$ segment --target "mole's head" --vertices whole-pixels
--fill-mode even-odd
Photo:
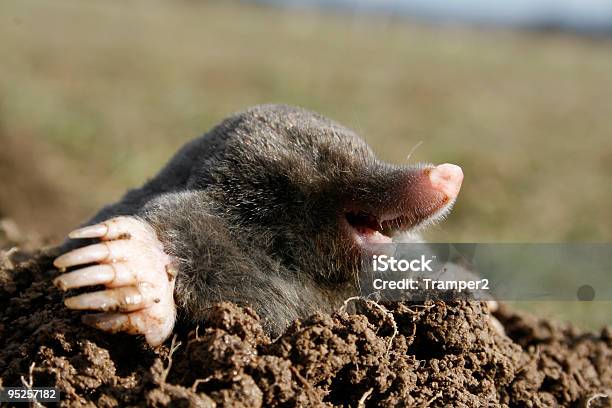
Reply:
[[[218,161],[213,167],[213,177],[227,212],[243,230],[252,232],[253,239],[267,247],[267,251],[289,267],[339,280],[354,276],[360,264],[360,256],[381,243],[387,243],[404,234],[413,232],[445,216],[457,197],[463,178],[461,168],[450,164],[408,167],[392,165],[379,161],[366,143],[350,130],[311,112],[285,106],[261,106],[234,117],[230,130],[226,122],[224,130],[228,135]]]

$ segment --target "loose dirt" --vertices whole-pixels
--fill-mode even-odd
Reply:
[[[109,335],[88,328],[79,322],[81,313],[69,311],[62,306],[62,295],[49,282],[58,273],[50,264],[50,253],[38,252],[29,254],[13,249],[5,239],[0,245],[0,304],[0,380],[4,386],[58,386],[61,390],[62,406],[89,406],[93,407],[138,406],[258,407],[329,406],[372,407],[378,406],[453,407],[501,406],[506,407],[610,407],[612,391],[612,329],[607,327],[596,333],[584,333],[571,326],[545,320],[501,307],[495,315],[505,328],[506,335],[500,334],[490,323],[491,315],[483,304],[471,302],[410,304],[352,300],[346,309],[356,307],[357,315],[340,310],[333,314],[316,314],[304,320],[295,321],[280,338],[270,340],[263,331],[257,316],[252,310],[227,303],[221,303],[212,308],[205,323],[197,327],[181,324],[174,339],[158,349],[149,348],[141,339],[123,334]]]

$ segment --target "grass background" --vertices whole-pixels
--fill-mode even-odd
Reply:
[[[608,242],[612,240],[612,43],[563,35],[468,29],[455,26],[433,26],[389,18],[274,9],[235,2],[158,1],[154,0],[83,2],[76,0],[5,0],[0,3],[0,209],[0,216],[10,217],[30,233],[56,240],[103,205],[154,174],[181,144],[202,133],[230,113],[258,103],[284,102],[318,111],[358,131],[387,162],[406,163],[409,151],[422,140],[409,162],[450,162],[462,165],[466,177],[460,198],[450,219],[430,232],[431,240],[473,242]],[[610,322],[611,303],[567,303],[530,306],[547,315],[568,318],[586,326]]]

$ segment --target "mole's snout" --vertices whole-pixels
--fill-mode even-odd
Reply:
[[[444,193],[449,199],[455,199],[457,196],[461,187],[463,179],[463,173],[461,168],[457,165],[445,163],[437,166],[430,170],[429,175],[429,179],[434,189]]]
[[[425,221],[438,219],[448,213],[458,195],[463,179],[463,172],[459,166],[451,164],[443,164],[434,167],[401,169],[397,174],[399,183],[390,183],[395,195],[395,200],[380,201],[378,206],[363,204],[363,208],[353,208],[345,213],[347,223],[351,227],[358,244],[378,244],[391,242],[398,233],[405,232],[424,223]]]

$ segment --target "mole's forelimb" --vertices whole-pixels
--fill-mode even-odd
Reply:
[[[74,239],[99,239],[100,242],[69,251],[55,260],[54,265],[61,270],[75,267],[79,269],[59,275],[53,283],[62,290],[104,284],[105,290],[70,297],[65,300],[66,307],[77,310],[95,310],[103,313],[82,316],[84,323],[109,332],[121,331],[143,335],[151,346],[160,344],[171,334],[176,318],[176,306],[191,320],[200,321],[205,318],[207,309],[219,300],[232,301],[254,307],[264,319],[264,324],[270,333],[277,334],[294,319],[330,307],[324,292],[307,281],[301,282],[276,264],[268,263],[267,268],[261,268],[267,262],[253,253],[253,258],[236,246],[228,228],[222,220],[207,213],[205,196],[197,192],[164,194],[147,204],[137,216],[121,216],[73,231],[68,237]]]
[[[67,298],[65,302],[66,307],[77,310],[95,310],[103,313],[83,315],[83,322],[97,328],[111,332],[124,331],[133,334],[143,334],[149,344],[154,345],[161,344],[170,334],[174,326],[176,311],[173,295],[176,281],[176,273],[172,258],[166,253],[153,228],[147,223],[135,217],[122,216],[110,219],[102,223],[82,228],[72,232],[69,237],[74,239],[97,238],[101,242],[73,250],[57,258],[53,264],[60,270],[74,267],[81,268],[58,276],[53,283],[63,290],[103,284],[107,289],[100,291],[87,293]]]
[[[319,311],[330,311],[341,305],[343,300],[359,293],[357,277],[363,268],[362,259],[380,250],[380,245],[398,242],[445,217],[457,198],[463,179],[462,168],[452,164],[399,166],[380,161],[366,143],[352,131],[315,113],[285,105],[262,105],[231,116],[206,134],[186,144],[157,175],[142,186],[130,191],[116,203],[105,207],[83,228],[72,233],[54,264],[64,272],[54,283],[63,290],[104,284],[105,290],[68,297],[65,302],[68,308],[93,310],[99,313],[84,317],[85,322],[108,331],[123,331],[144,335],[151,345],[159,344],[170,334],[177,317],[195,321],[205,320],[208,308],[218,301],[228,301],[255,308],[269,334],[277,335],[292,321]]]

